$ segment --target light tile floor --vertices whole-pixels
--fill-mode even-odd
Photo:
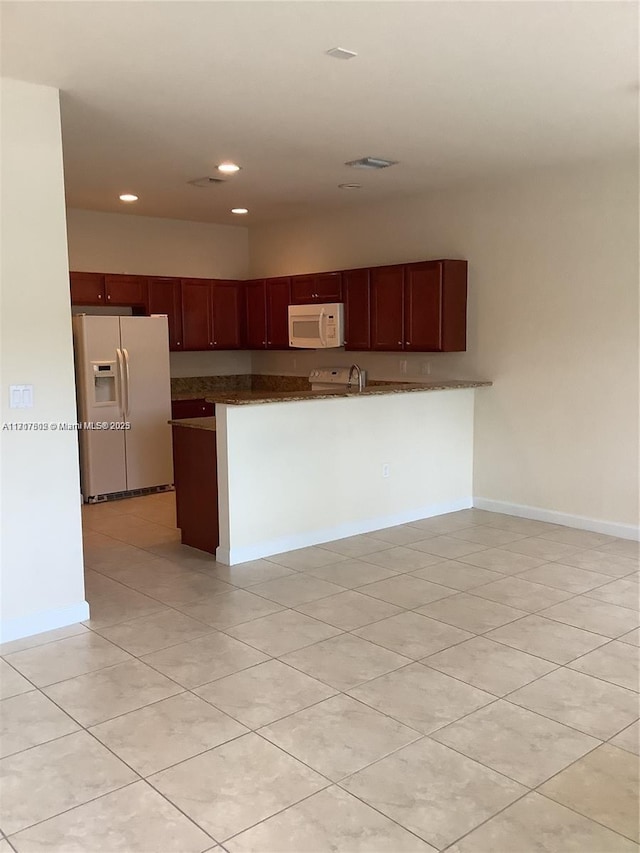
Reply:
[[[233,853],[426,853],[631,853],[638,850],[638,664],[640,628],[637,543],[473,509],[230,567],[179,543],[172,494],[163,494],[84,508],[86,579],[91,618],[87,623],[1,646],[0,853],[202,853],[213,849]]]

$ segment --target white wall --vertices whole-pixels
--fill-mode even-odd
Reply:
[[[240,226],[231,226],[75,209],[69,209],[67,213],[68,223],[69,265],[71,270],[144,275],[244,279],[248,274],[248,228]]]
[[[220,537],[216,558],[224,563],[233,564],[471,506],[472,485],[474,389],[342,398],[270,404],[216,407]],[[389,465],[390,477],[382,478],[382,464]],[[478,389],[478,399],[492,389]]]
[[[231,226],[75,209],[68,209],[69,266],[72,270],[144,275],[244,279],[248,273],[248,228],[240,226]],[[171,377],[241,374],[251,372],[251,357],[249,353],[222,352],[171,353]]]
[[[250,236],[251,276],[272,275],[446,257],[469,259],[468,353],[461,355],[407,355],[410,376],[420,375],[422,363],[429,360],[434,376],[489,378],[496,383],[491,391],[479,396],[476,414],[474,495],[525,509],[538,508],[571,516],[566,522],[638,524],[638,177],[637,162],[623,161],[544,170],[497,183],[447,191],[252,229]],[[254,370],[301,373],[320,363],[344,364],[356,359],[378,378],[400,378],[398,354],[264,354],[254,355]],[[621,535],[632,535],[633,528],[620,528]]]
[[[75,391],[69,297],[60,121],[58,90],[2,79],[1,312],[1,410],[3,423],[30,422],[76,422]],[[15,431],[3,429],[0,434],[1,638],[6,641],[86,619],[90,615],[84,598],[77,435],[72,431]],[[8,409],[9,384],[34,384],[34,407],[30,409]]]

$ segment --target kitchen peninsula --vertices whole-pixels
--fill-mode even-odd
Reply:
[[[207,396],[215,403],[215,416],[173,421],[178,522],[184,543],[215,553],[217,561],[231,565],[472,506],[473,430],[475,390],[491,382],[454,380],[429,383],[373,383],[362,392],[308,391],[221,391]]]

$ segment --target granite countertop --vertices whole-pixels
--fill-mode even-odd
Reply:
[[[179,426],[196,429],[212,431],[216,432],[216,418],[212,416],[204,416],[202,417],[188,418],[171,420],[167,422],[173,426]]]
[[[392,382],[377,384],[373,383],[360,392],[356,391],[329,390],[317,391],[306,390],[290,391],[217,391],[208,392],[205,397],[207,401],[219,404],[242,405],[259,404],[292,401],[301,401],[339,397],[349,397],[370,396],[403,393],[409,393],[474,388],[491,386],[493,382],[480,380],[441,380],[432,382],[418,383],[398,383]],[[198,421],[211,420],[206,418],[198,418],[190,420]]]

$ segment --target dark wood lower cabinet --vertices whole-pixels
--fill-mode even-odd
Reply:
[[[216,446],[216,434],[215,430],[173,425],[172,430],[173,438],[174,481],[176,493],[176,503],[177,525],[180,529],[182,543],[214,554],[219,543],[218,500]]]
[[[203,398],[193,398],[195,399],[177,400],[173,400],[171,404],[172,416],[172,420],[200,417],[214,416],[215,412],[215,404]]]

